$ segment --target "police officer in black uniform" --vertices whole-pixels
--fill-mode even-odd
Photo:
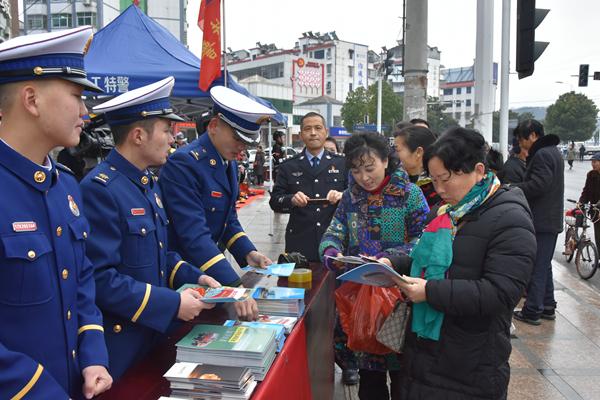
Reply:
[[[279,167],[277,177],[270,201],[270,206],[275,212],[290,213],[290,217],[285,236],[286,246],[286,252],[296,251],[305,255],[309,261],[319,261],[318,249],[321,238],[330,223],[338,202],[347,186],[347,177],[344,158],[325,150],[324,145],[327,135],[327,131],[324,118],[318,113],[310,112],[301,119],[301,130],[300,134],[305,146],[304,151],[292,158],[283,162]]]

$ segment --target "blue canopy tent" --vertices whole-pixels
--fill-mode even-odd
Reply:
[[[154,82],[171,75],[175,77],[175,84],[172,96],[179,112],[188,115],[201,112],[212,104],[209,93],[203,91],[198,88],[200,68],[200,60],[191,52],[165,28],[142,12],[138,7],[132,4],[114,20],[96,33],[85,59],[85,64],[89,79],[103,89],[106,95],[116,95]],[[253,95],[228,76],[228,87],[261,103],[277,112],[273,122],[277,125],[287,125],[287,118],[283,115],[269,102]],[[213,83],[213,85],[224,85],[223,76]]]

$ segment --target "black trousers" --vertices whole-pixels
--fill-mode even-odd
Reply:
[[[360,378],[358,395],[360,400],[390,400],[390,391],[388,388],[387,379],[388,373],[391,381],[391,400],[399,400],[402,383],[402,371],[373,371],[361,369],[359,372]]]

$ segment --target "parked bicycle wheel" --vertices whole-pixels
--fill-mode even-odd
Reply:
[[[576,248],[575,247],[574,243],[576,243],[576,228],[572,226],[570,226],[567,230],[565,234],[565,250],[568,254],[563,253],[567,262],[571,262],[574,256]],[[567,247],[569,243],[572,243],[570,247],[572,248],[568,249],[568,247]],[[570,249],[570,252],[566,251]]]
[[[575,259],[575,263],[578,273],[582,279],[590,279],[594,274],[598,266],[598,252],[595,244],[590,241],[585,241],[587,242],[582,243],[580,248],[577,250],[577,254]]]

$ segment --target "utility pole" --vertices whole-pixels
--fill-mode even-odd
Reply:
[[[382,120],[381,122],[382,116],[382,82],[383,78],[381,74],[379,72],[378,81],[377,106],[377,133],[382,134]]]
[[[510,41],[510,18],[511,0],[503,0],[502,7],[502,33],[501,56],[501,97],[500,104],[499,127],[499,149],[502,154],[504,160],[508,160],[508,117],[509,111],[508,107],[509,91]]]
[[[427,119],[426,91],[427,89],[427,55],[428,51],[427,40],[428,0],[406,0],[406,35],[404,44],[405,56],[403,63],[405,81],[404,96],[404,120],[409,120],[415,118]]]
[[[476,56],[474,69],[475,85],[474,126],[484,137],[488,143],[492,144],[493,122],[493,65],[493,20],[494,0],[477,0]]]

